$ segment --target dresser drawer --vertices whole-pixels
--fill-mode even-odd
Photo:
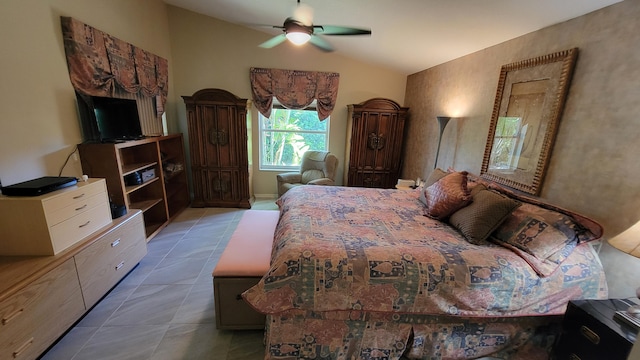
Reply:
[[[110,209],[106,203],[102,202],[94,207],[51,227],[50,232],[52,246],[54,254],[56,254],[101,228],[109,224],[111,221]]]
[[[88,309],[92,306],[139,262],[146,254],[146,238],[142,214],[140,213],[106,234],[75,256],[76,265],[84,299],[85,305]]]
[[[99,205],[106,203],[104,199],[108,199],[106,192],[98,192],[100,193],[90,196],[84,196],[78,201],[54,211],[46,211],[47,221],[50,226],[54,226],[66,220],[83,213]]]
[[[588,360],[609,359],[613,360],[618,359],[623,360],[627,358],[633,344],[630,338],[635,338],[635,333],[628,336],[621,336],[614,328],[625,329],[614,322],[613,317],[614,309],[609,309],[601,305],[607,301],[592,300],[594,301],[569,302],[563,323],[563,330],[560,340],[557,353],[559,359]],[[599,313],[593,310],[601,310]]]
[[[0,305],[0,360],[11,359],[34,359],[57,339],[85,310],[81,294],[76,271],[73,259],[69,259],[37,280],[4,301]]]
[[[54,196],[50,197],[43,201],[43,206],[45,213],[52,214],[67,207],[81,206],[83,201],[91,197],[102,193],[106,194],[106,187],[105,182],[99,181],[100,182],[78,183],[82,185],[75,188],[71,188],[67,191],[62,191]]]
[[[55,255],[89,235],[100,228],[111,223],[111,215],[106,188],[106,181],[102,179],[90,179],[73,186],[39,196],[27,197],[16,197],[0,196],[0,233],[4,234],[0,245],[0,256],[35,255]]]

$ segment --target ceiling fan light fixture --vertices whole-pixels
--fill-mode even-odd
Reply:
[[[286,32],[286,38],[292,43],[299,46],[304,44],[308,42],[310,40],[311,36],[310,34],[306,32],[296,31]]]
[[[300,0],[298,0],[298,8],[293,17],[286,18],[282,26],[271,26],[271,28],[280,30],[284,33],[271,38],[258,46],[264,48],[271,48],[280,44],[288,40],[292,44],[299,46],[309,43],[319,49],[326,52],[334,51],[332,46],[320,36],[316,36],[316,32],[321,35],[371,35],[371,30],[341,26],[329,25],[313,25],[312,18],[312,9],[308,7],[303,9],[300,4]]]

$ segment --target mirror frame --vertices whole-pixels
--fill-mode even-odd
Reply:
[[[567,50],[509,64],[502,66],[484,155],[481,170],[481,177],[532,195],[538,195],[547,169],[559,122],[561,118],[578,52],[577,48]],[[494,145],[495,134],[499,118],[515,115],[507,115],[511,101],[511,93],[514,85],[530,83],[540,80],[548,80],[548,85],[544,93],[544,101],[533,110],[540,116],[537,132],[533,134],[534,147],[532,163],[536,165],[526,169],[511,169],[507,171],[490,168],[491,155]]]

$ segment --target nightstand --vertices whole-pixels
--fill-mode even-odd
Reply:
[[[612,360],[620,359],[626,360],[637,336],[637,330],[624,323],[613,318],[616,310],[625,310],[634,303],[639,303],[638,299],[611,299],[609,300],[575,300],[569,302],[563,322],[562,333],[559,340],[554,349],[554,359],[562,360],[566,359],[573,360],[605,359]]]

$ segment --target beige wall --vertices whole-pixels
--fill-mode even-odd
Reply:
[[[340,83],[336,106],[330,120],[330,149],[340,160],[337,181],[342,184],[346,136],[347,104],[358,103],[373,97],[386,97],[402,103],[407,79],[403,74],[349,59],[332,53],[325,53],[310,47],[297,48],[286,43],[272,49],[262,49],[257,46],[272,36],[267,34],[238,26],[178,8],[169,7],[169,16],[171,40],[173,51],[173,69],[176,95],[191,95],[196,91],[203,88],[220,88],[229,91],[242,98],[251,98],[249,75],[249,67],[255,67],[340,72]],[[253,161],[253,193],[260,196],[277,194],[276,177],[277,172],[258,170],[258,142],[257,110],[253,107],[252,115]],[[179,129],[186,134],[186,116],[182,99],[175,96]]]
[[[614,236],[640,219],[640,162],[636,159],[640,151],[640,66],[640,0],[628,0],[596,12],[495,46],[408,77],[405,105],[412,109],[403,177],[410,178],[424,176],[433,168],[437,143],[438,126],[435,118],[438,114],[460,117],[450,122],[444,134],[438,166],[467,170],[476,174],[480,171],[501,65],[575,47],[579,48],[578,60],[546,178],[540,195],[554,203],[592,217],[605,226],[605,237]],[[605,245],[600,255],[608,275],[611,297],[632,296],[639,285],[640,261]]]
[[[0,177],[5,185],[45,175],[57,175],[67,156],[81,140],[73,90],[68,77],[59,21],[59,16],[70,16],[169,60],[170,89],[167,115],[170,132],[186,132],[184,106],[180,97],[206,87],[220,87],[243,97],[250,97],[248,70],[251,66],[339,72],[341,76],[338,104],[332,117],[330,150],[342,160],[338,179],[342,179],[347,104],[360,102],[372,97],[387,97],[411,107],[404,174],[407,179],[423,176],[433,167],[437,134],[436,115],[460,116],[459,120],[452,120],[445,133],[439,164],[479,173],[500,65],[573,47],[581,50],[547,177],[541,195],[555,203],[593,217],[605,226],[606,236],[613,236],[640,219],[640,164],[635,158],[640,152],[640,84],[640,51],[637,46],[640,41],[640,5],[638,0],[628,0],[597,12],[519,38],[413,75],[407,78],[398,73],[332,54],[285,45],[269,50],[256,48],[268,35],[164,5],[161,0],[5,0],[0,3],[0,37],[3,50],[0,60]],[[605,246],[601,256],[607,271],[612,296],[632,296],[640,269],[640,261]],[[275,173],[255,171],[254,176],[254,194],[275,194]],[[72,160],[62,174],[73,176],[81,175],[79,163]],[[257,115],[253,110],[253,138],[257,139],[256,127]],[[254,150],[253,162],[257,167],[257,154]]]
[[[70,16],[144,49],[171,60],[171,52],[168,34],[167,8],[161,0],[132,1],[128,0],[5,0],[0,3],[0,42],[2,49],[0,62],[0,178],[5,185],[27,180],[41,176],[58,174],[67,157],[82,140],[78,121],[74,92],[69,79],[64,51],[60,22],[60,16]],[[75,176],[82,175],[79,162],[72,159],[62,175]]]
[[[271,36],[167,5],[160,0],[131,1],[127,0],[8,0],[0,2],[0,27],[3,51],[0,61],[2,76],[0,83],[0,180],[7,185],[41,176],[58,174],[67,157],[82,140],[73,89],[69,80],[60,25],[60,16],[71,16],[94,27],[169,60],[169,96],[166,113],[169,133],[183,132],[187,139],[185,113],[181,95],[190,95],[201,88],[214,87],[225,89],[241,97],[250,98],[249,70],[251,66],[339,72],[341,76],[337,105],[331,119],[330,148],[340,159],[339,181],[344,163],[347,104],[360,102],[373,97],[387,97],[402,103],[407,79],[400,73],[309,48],[294,48],[286,44],[270,50],[261,49],[256,46]],[[275,173],[258,171],[258,152],[254,151],[253,191],[257,194],[276,195]],[[82,172],[79,161],[71,159],[62,174],[68,176],[81,176]],[[257,141],[257,111],[253,110],[253,140]]]

